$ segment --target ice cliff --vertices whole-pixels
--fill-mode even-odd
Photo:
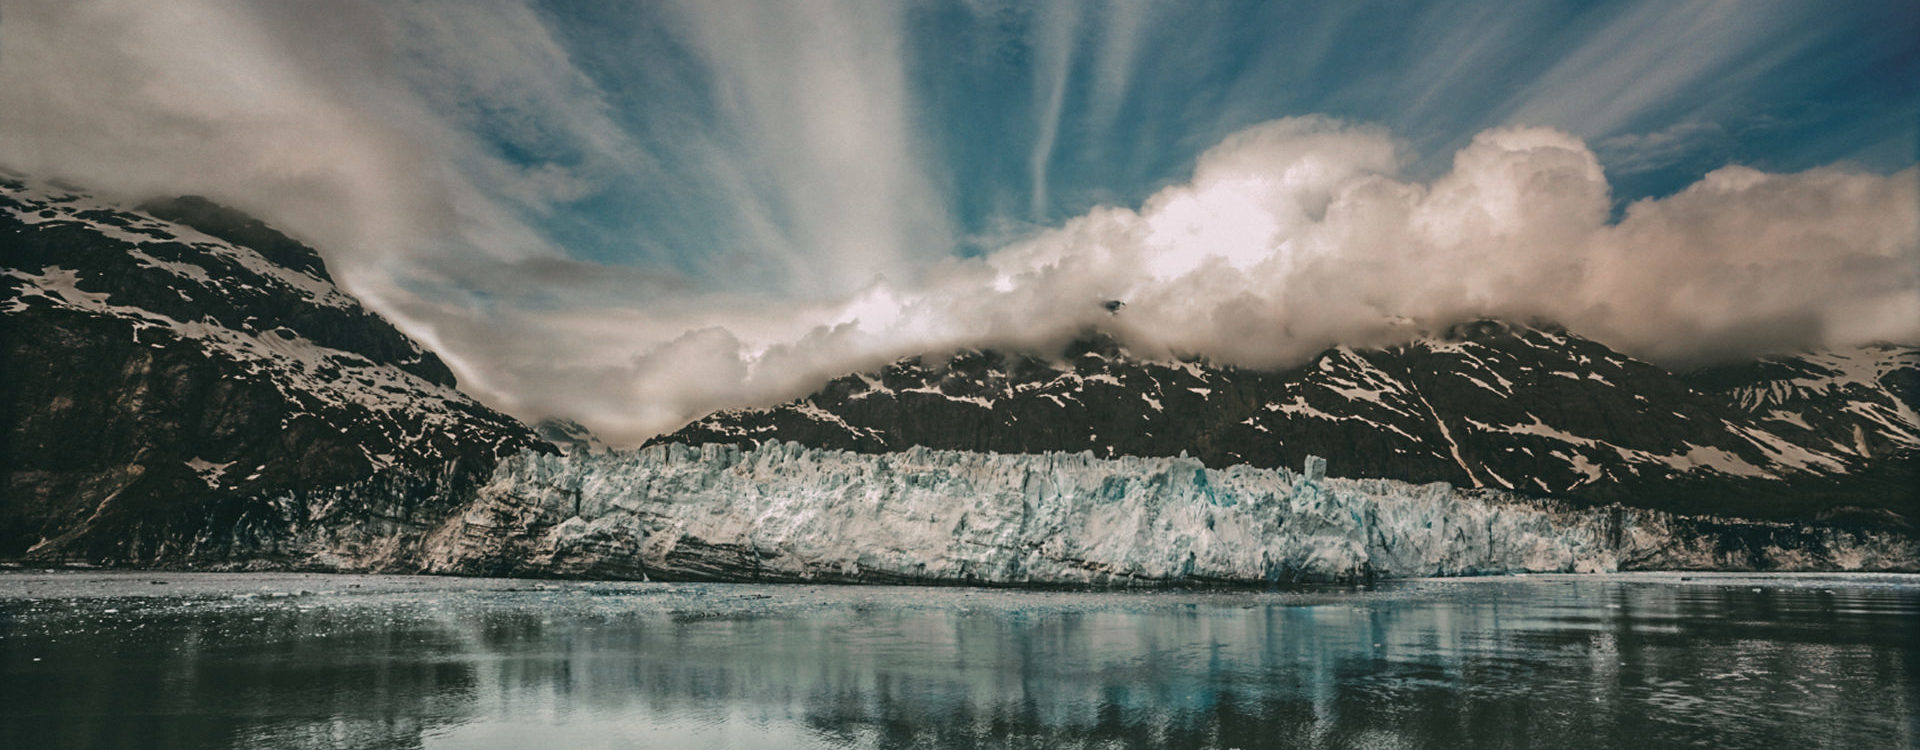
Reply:
[[[1714,520],[1609,506],[1583,508],[1510,494],[1390,481],[1327,478],[1324,459],[1309,458],[1302,472],[1239,466],[1213,470],[1190,458],[1095,458],[1090,453],[1015,455],[913,449],[893,454],[861,454],[774,443],[756,449],[670,444],[610,455],[518,455],[503,462],[467,509],[426,540],[429,571],[733,580],[998,583],[1028,585],[1203,582],[1258,583],[1527,572],[1689,568],[1871,570],[1912,568],[1919,551],[1909,536],[1802,526]]]

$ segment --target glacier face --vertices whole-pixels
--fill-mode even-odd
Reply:
[[[749,451],[732,446],[664,444],[626,453],[560,456],[523,453],[504,461],[469,506],[430,537],[421,563],[428,572],[603,576],[707,580],[934,582],[1052,585],[1201,582],[1260,583],[1528,572],[1587,572],[1656,569],[1910,570],[1920,555],[1912,538],[1889,534],[1685,517],[1615,506],[1589,508],[1447,485],[1327,478],[1323,459],[1309,458],[1303,472],[1243,466],[1211,470],[1194,458],[1096,458],[1089,453],[994,454],[916,449],[890,454],[860,454],[772,443]]]
[[[1716,513],[1785,521],[1843,518],[1895,527],[1920,527],[1920,503],[1909,502],[1919,441],[1920,348],[1884,345],[1754,360],[1677,374],[1554,326],[1477,320],[1386,347],[1334,346],[1298,367],[1261,369],[1140,358],[1109,334],[1088,333],[1050,356],[983,349],[917,356],[835,379],[807,396],[783,404],[715,412],[653,442],[756,444],[769,439],[879,454],[912,446],[1003,453],[1092,450],[1096,455],[1172,456],[1186,449],[1207,464],[1298,468],[1309,451],[1336,458],[1337,474],[1496,489],[1686,513]]]

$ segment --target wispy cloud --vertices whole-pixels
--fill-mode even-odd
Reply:
[[[1919,336],[1915,139],[1920,136],[1914,15],[1900,3],[1781,3],[1243,4],[883,4],[818,0],[774,4],[296,3],[0,0],[0,164],[134,196],[197,192],[243,208],[318,245],[349,288],[447,356],[469,390],[522,416],[570,415],[617,439],[637,440],[713,409],[793,397],[834,374],[933,348],[986,344],[1046,347],[1090,324],[1109,325],[1146,350],[1271,365],[1334,341],[1383,340],[1394,315],[1435,322],[1470,314],[1545,314],[1635,352],[1676,361],[1789,346]],[[1097,303],[1128,300],[1118,317]]]
[[[1617,175],[1636,174],[1668,166],[1688,155],[1699,153],[1704,145],[1726,139],[1726,130],[1715,123],[1695,121],[1684,121],[1654,132],[1617,135],[1595,143],[1595,149],[1609,166],[1609,171]]]
[[[764,249],[787,254],[796,292],[840,292],[877,274],[901,273],[904,259],[919,248],[948,246],[953,242],[942,196],[936,191],[907,86],[900,10],[895,6],[818,0],[747,9],[732,4],[690,2],[679,7],[702,57],[715,74],[716,98],[748,159],[739,168],[750,175],[747,188],[731,196],[733,207],[754,207],[780,233],[783,245]]]
[[[1036,218],[1045,217],[1050,207],[1048,196],[1048,177],[1067,97],[1077,33],[1077,7],[1068,3],[1050,4],[1040,15],[1034,45],[1037,62],[1034,73],[1034,93],[1037,128],[1029,161],[1031,214]]]
[[[1638,3],[1593,29],[1576,47],[1510,99],[1501,109],[1504,123],[1554,126],[1594,138],[1623,133],[1661,115],[1691,117],[1712,113],[1727,97],[1749,90],[1756,79],[1770,74],[1797,53],[1825,41],[1826,29],[1801,25],[1802,13],[1776,11],[1774,7],[1708,0],[1673,2],[1653,0]]]
[[[912,283],[878,282],[843,297],[807,303],[761,298],[693,298],[636,308],[515,315],[521,335],[503,336],[494,319],[470,319],[460,347],[485,351],[526,408],[571,414],[617,440],[638,440],[713,409],[783,400],[811,390],[824,378],[903,355],[963,346],[995,345],[1046,351],[1087,328],[1103,326],[1148,356],[1205,355],[1221,361],[1265,367],[1297,360],[1333,343],[1386,343],[1470,316],[1547,317],[1642,356],[1679,364],[1773,349],[1882,340],[1920,340],[1920,166],[1891,175],[1828,169],[1784,175],[1731,166],[1668,198],[1636,202],[1617,223],[1609,220],[1611,189],[1593,152],[1574,136],[1548,129],[1490,129],[1452,157],[1453,169],[1430,182],[1401,178],[1399,146],[1386,130],[1306,117],[1265,124],[1231,137],[1201,157],[1191,181],[1165,188],[1136,208],[1101,208],[983,257],[928,265]],[[1100,305],[1111,298],[1129,303],[1117,317]]]

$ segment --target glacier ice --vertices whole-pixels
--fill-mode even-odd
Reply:
[[[1302,472],[1236,466],[1215,470],[1194,459],[1149,457],[1094,458],[1090,453],[1010,455],[915,449],[889,454],[855,454],[774,442],[749,450],[723,445],[658,445],[631,452],[597,455],[519,454],[503,462],[472,504],[428,542],[427,570],[722,580],[999,583],[1032,585],[1197,582],[1261,583],[1529,572],[1597,572],[1631,568],[1744,568],[1755,563],[1783,569],[1884,569],[1910,564],[1917,550],[1907,537],[1803,528],[1781,544],[1783,527],[1747,524],[1741,544],[1762,527],[1757,553],[1730,559],[1726,527],[1702,536],[1698,520],[1615,506],[1580,508],[1549,500],[1430,484],[1325,477],[1326,461],[1310,457]]]

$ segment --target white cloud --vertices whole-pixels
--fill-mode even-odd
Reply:
[[[1297,361],[1334,342],[1385,343],[1410,335],[1402,319],[1435,328],[1471,316],[1546,317],[1640,355],[1681,363],[1764,350],[1885,339],[1920,339],[1920,168],[1887,175],[1821,170],[1783,176],[1730,167],[1667,199],[1636,202],[1619,223],[1608,223],[1609,190],[1596,158],[1581,141],[1558,131],[1537,128],[1488,130],[1455,155],[1453,170],[1428,184],[1398,179],[1401,154],[1388,134],[1319,117],[1273,122],[1236,135],[1200,158],[1192,181],[1162,190],[1137,209],[1104,207],[979,259],[944,261],[923,272],[921,284],[877,282],[835,303],[690,299],[674,313],[633,310],[621,316],[624,335],[658,335],[631,366],[602,372],[610,384],[633,389],[633,401],[570,414],[617,439],[637,440],[715,408],[772,402],[799,395],[829,377],[903,355],[976,344],[1047,349],[1092,326],[1106,327],[1146,354],[1203,356],[1260,367]],[[1117,316],[1099,306],[1110,298],[1129,303]],[[624,350],[613,338],[579,348]]]
[[[518,209],[542,209],[580,194],[586,182],[638,157],[609,123],[594,92],[517,4],[474,6],[453,31],[428,7],[356,3],[240,5],[212,0],[157,3],[80,0],[69,3],[9,3],[0,31],[0,163],[135,195],[200,192],[265,217],[326,249],[338,276],[365,293],[399,262],[418,270],[476,255],[506,260],[563,255],[521,219]],[[543,137],[576,154],[577,169],[517,166],[491,154],[461,113],[485,107],[494,122]]]
[[[1388,342],[1407,333],[1398,318],[1438,326],[1472,315],[1545,316],[1634,353],[1677,363],[1780,348],[1920,336],[1920,167],[1884,175],[1829,169],[1777,175],[1731,166],[1668,198],[1637,202],[1611,224],[1609,186],[1591,149],[1562,130],[1511,127],[1479,133],[1434,180],[1410,180],[1400,171],[1413,155],[1386,130],[1314,117],[1278,120],[1235,133],[1197,159],[1192,176],[1131,207],[1103,206],[975,259],[935,259],[952,241],[945,205],[916,133],[897,7],[816,2],[743,15],[730,2],[679,5],[680,30],[709,76],[727,129],[689,157],[714,180],[743,240],[715,257],[752,257],[784,270],[782,293],[747,296],[700,291],[670,273],[605,268],[570,258],[528,223],[609,181],[649,179],[655,167],[538,16],[517,3],[465,6],[454,20],[431,5],[154,2],[7,3],[0,38],[0,164],[131,194],[198,192],[244,208],[315,243],[348,287],[445,355],[472,393],[523,416],[570,415],[616,441],[637,441],[717,408],[760,404],[801,395],[828,377],[923,351],[978,344],[1046,349],[1091,326],[1106,326],[1146,354],[1200,354],[1249,366],[1294,362],[1332,343]],[[1672,88],[1663,72],[1615,100],[1585,102],[1554,93],[1647,78],[1637,63],[1567,64],[1514,105],[1522,115],[1626,124]],[[1571,60],[1605,61],[1645,19],[1634,13]],[[550,156],[531,166],[498,157],[479,128]],[[1097,60],[1109,80],[1139,74],[1124,44]],[[1726,69],[1723,57],[1681,60],[1676,76],[1696,78]],[[1117,316],[1100,306],[1113,298],[1129,303]]]
[[[877,274],[898,273],[905,259],[929,247],[945,247],[953,241],[942,196],[936,191],[911,115],[899,7],[891,4],[809,0],[758,7],[749,12],[732,3],[688,2],[678,6],[696,48],[715,75],[714,88],[720,108],[739,129],[737,143],[743,153],[727,170],[746,175],[729,196],[729,207],[764,215],[761,252],[788,257],[789,291],[806,295],[844,292]]]

